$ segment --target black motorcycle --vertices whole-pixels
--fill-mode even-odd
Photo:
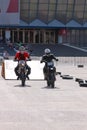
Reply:
[[[53,61],[49,62],[46,62],[46,67],[47,65],[46,70],[46,76],[47,86],[53,88],[55,87],[55,79],[56,81],[55,72],[56,74],[55,70],[54,63]]]
[[[21,60],[18,62],[19,70],[18,68],[19,77],[21,81],[21,85],[24,86],[25,86],[26,76],[28,69],[27,71],[26,65],[26,61],[25,60]]]

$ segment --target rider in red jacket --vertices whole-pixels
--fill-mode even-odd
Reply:
[[[22,46],[18,49],[20,50],[15,54],[14,60],[18,60],[18,61],[22,60],[26,60],[30,59],[30,55],[27,51],[26,53],[24,46]],[[31,71],[31,69],[26,63],[26,67],[28,71],[27,70],[27,75],[26,76],[29,81],[29,79],[28,75],[29,75]],[[18,64],[15,69],[15,74],[18,76],[17,79],[18,80],[20,76],[18,72],[19,66]]]
[[[14,59],[19,60],[25,60],[29,59],[30,56],[28,52],[18,51],[20,52],[17,52]]]

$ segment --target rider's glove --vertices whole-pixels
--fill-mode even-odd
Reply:
[[[17,61],[14,57],[13,61]]]
[[[42,63],[42,61],[39,62]]]
[[[29,60],[30,61],[31,61],[30,57]]]
[[[58,59],[55,60],[58,61]]]

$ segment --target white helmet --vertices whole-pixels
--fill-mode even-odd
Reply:
[[[45,54],[50,54],[51,52],[51,50],[47,48],[47,49],[44,50]]]
[[[25,51],[25,47],[24,46],[20,46],[19,49],[19,51]]]

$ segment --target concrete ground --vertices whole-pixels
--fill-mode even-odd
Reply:
[[[33,81],[35,80],[26,81],[26,86],[24,87],[21,86],[21,82],[16,80],[4,80],[0,75],[0,126],[0,130],[87,130],[87,87],[80,87],[78,83],[78,82],[75,81],[75,78],[81,78],[85,80],[86,80],[87,76],[87,67],[85,66],[82,68],[78,68],[77,66],[71,65],[57,64],[57,71],[61,72],[62,75],[66,75],[68,74],[74,77],[70,80],[60,78],[60,75],[57,75],[56,80],[55,87],[56,88],[52,89],[47,88],[46,81],[43,80],[39,81],[40,80]]]

